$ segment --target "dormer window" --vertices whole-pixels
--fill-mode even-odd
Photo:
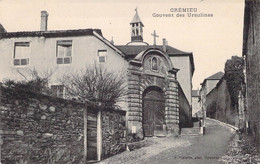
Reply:
[[[152,70],[158,70],[158,61],[156,57],[153,57],[152,60],[152,65],[151,63],[152,67]]]
[[[70,40],[64,40],[60,41],[57,41],[57,50],[56,54],[57,58],[57,64],[70,64],[72,61],[72,41]]]
[[[13,62],[14,66],[22,66],[29,65],[29,61],[30,49],[30,43],[28,42],[16,42],[14,46],[15,46],[14,49],[14,57]]]

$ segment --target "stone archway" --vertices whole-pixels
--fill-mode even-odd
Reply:
[[[143,111],[143,124],[144,136],[158,136],[165,135],[165,129],[166,125],[165,120],[165,100],[163,91],[158,87],[148,87],[143,94],[143,105],[142,103]]]
[[[128,130],[129,134],[134,134],[135,138],[142,138],[145,136],[149,136],[176,135],[179,131],[179,111],[178,88],[178,82],[176,78],[177,69],[173,67],[171,61],[168,56],[164,52],[159,50],[155,48],[151,48],[144,51],[140,53],[133,59],[129,63],[128,74],[128,107],[127,118]]]

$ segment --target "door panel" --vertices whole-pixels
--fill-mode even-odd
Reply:
[[[97,158],[97,114],[95,113],[88,113],[87,118],[88,123],[87,124],[87,156],[88,160],[96,160]]]
[[[147,136],[153,136],[158,134],[159,135],[163,134],[163,126],[165,123],[165,102],[164,98],[163,93],[158,91],[153,90],[149,92],[143,97],[143,123],[144,135]]]
[[[145,136],[153,136],[153,118],[152,120],[153,114],[153,110],[151,110],[152,106],[152,103],[149,101],[145,101],[144,104],[144,110],[143,117],[144,115],[143,120],[143,125]]]

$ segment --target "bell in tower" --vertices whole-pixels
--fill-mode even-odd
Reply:
[[[135,10],[136,12],[134,16],[132,21],[130,22],[131,30],[131,42],[143,42],[143,28],[144,26],[138,14],[137,7]]]

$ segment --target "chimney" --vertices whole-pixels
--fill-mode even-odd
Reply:
[[[40,31],[47,31],[48,16],[49,15],[47,11],[41,11],[41,22]]]
[[[168,50],[166,48],[167,42],[165,38],[161,39],[163,40],[163,51],[166,52]]]

